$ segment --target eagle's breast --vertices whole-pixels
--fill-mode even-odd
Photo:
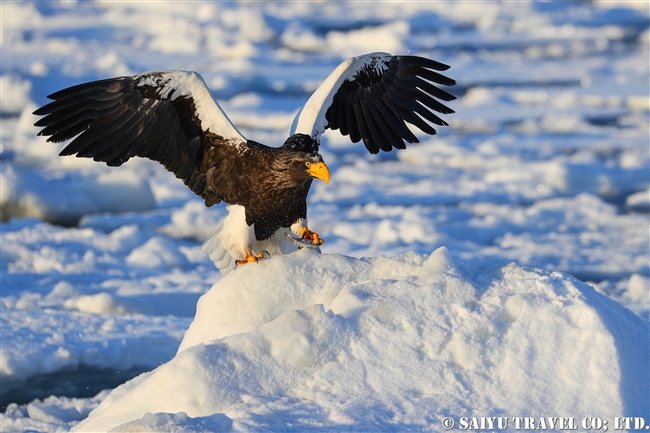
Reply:
[[[290,171],[278,169],[277,159],[284,157],[281,150],[253,145],[250,146],[231,147],[228,152],[212,152],[207,148],[203,162],[206,167],[206,185],[207,195],[206,204],[210,205],[223,200],[232,205],[241,205],[245,210],[246,224],[254,227],[257,241],[268,239],[281,228],[288,228],[300,218],[306,218],[306,199],[312,179],[297,179]],[[220,141],[222,137],[214,136],[213,140]]]
[[[306,200],[311,180],[302,183],[292,188],[274,188],[271,181],[255,184],[256,199],[245,205],[247,224],[254,225],[256,240],[262,240],[267,239],[274,235],[280,228],[288,228],[300,218],[306,218],[307,210]]]

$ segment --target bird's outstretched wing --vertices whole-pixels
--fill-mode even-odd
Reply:
[[[38,135],[49,136],[49,142],[60,142],[76,137],[62,150],[61,155],[76,155],[80,157],[89,157],[112,166],[119,166],[134,156],[145,157],[159,162],[181,179],[191,190],[212,203],[218,201],[219,191],[206,191],[206,171],[211,168],[206,160],[206,151],[210,150],[210,159],[225,159],[248,141],[236,129],[211,95],[201,76],[194,72],[176,71],[164,71],[107,79],[74,86],[48,95],[52,102],[36,110],[33,114],[45,116],[34,124],[43,128]]]
[[[395,56],[385,53],[371,53],[349,59],[340,64],[316,90],[294,120],[291,133],[301,133],[310,135],[317,141],[326,128],[338,130],[344,135],[349,135],[353,142],[363,141],[367,149],[372,153],[406,148],[404,141],[411,143],[419,141],[405,123],[411,124],[428,134],[435,134],[437,130],[430,124],[447,125],[435,112],[445,114],[455,112],[439,101],[454,101],[454,96],[438,87],[454,85],[455,81],[437,72],[447,70],[449,66],[430,59],[413,56]]]

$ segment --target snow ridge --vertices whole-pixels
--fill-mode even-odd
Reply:
[[[647,417],[649,374],[644,366],[648,358],[649,323],[587,285],[563,274],[521,267],[513,264],[485,273],[454,264],[446,248],[440,248],[428,256],[412,254],[394,258],[359,259],[304,250],[264,261],[228,274],[200,299],[196,315],[174,360],[115,389],[74,431],[152,431],[163,421],[177,426],[209,425],[218,430],[231,427],[233,431],[303,431],[308,428],[326,428],[330,431],[364,430],[421,431],[439,428],[442,416],[561,414],[608,417],[626,415]]]

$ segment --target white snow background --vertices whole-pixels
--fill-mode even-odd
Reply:
[[[640,416],[650,425],[650,145],[650,58],[649,5],[647,1],[538,2],[190,2],[1,2],[0,141],[1,271],[0,323],[1,432],[110,431],[212,432],[217,431],[440,431],[444,416]],[[191,69],[201,73],[220,104],[245,136],[274,146],[283,143],[294,115],[322,79],[345,57],[373,51],[421,55],[452,65],[447,73],[459,82],[449,127],[404,151],[374,156],[332,131],[326,133],[320,150],[332,171],[331,184],[314,183],[309,199],[310,227],[326,238],[322,256],[307,250],[242,268],[223,278],[199,248],[225,214],[223,204],[209,208],[155,162],[135,158],[118,169],[57,154],[61,147],[36,136],[34,109],[46,102],[46,94],[80,82],[157,69]]]

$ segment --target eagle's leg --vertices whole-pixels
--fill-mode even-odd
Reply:
[[[301,238],[311,240],[311,242],[315,245],[321,245],[325,242],[324,239],[320,238],[319,234],[310,230],[306,227],[301,227],[299,230],[298,234],[299,234]]]
[[[236,260],[237,267],[238,266],[244,265],[248,263],[256,263],[260,260],[264,258],[270,257],[270,255],[267,251],[263,251],[257,254],[253,253],[251,248],[249,246],[246,250],[246,257],[240,260]]]

